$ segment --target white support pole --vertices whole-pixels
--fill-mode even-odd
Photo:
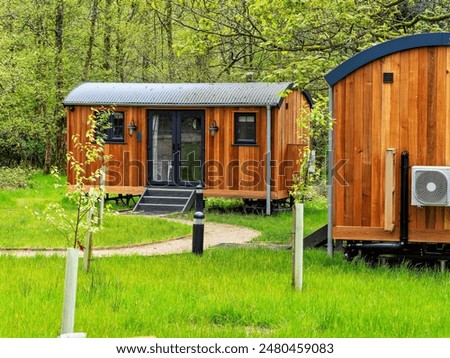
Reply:
[[[332,219],[333,211],[333,174],[333,168],[334,164],[333,155],[333,131],[331,127],[328,134],[328,216],[327,239],[327,251],[329,258],[333,257],[334,251],[333,242],[332,231],[333,217]],[[329,88],[329,111],[333,119],[333,92],[331,88]]]
[[[293,261],[293,285],[296,290],[302,291],[303,283],[303,248],[304,225],[303,221],[304,217],[304,204],[300,203],[296,203],[294,211],[294,238]]]
[[[271,113],[271,109],[270,105],[267,105],[266,110],[267,114],[266,131],[266,185],[266,215],[271,215],[271,159],[272,161],[271,154],[271,132],[272,122]]]
[[[71,333],[73,333],[74,328],[75,312],[76,295],[79,252],[77,248],[68,248],[67,251],[66,262],[64,291],[63,312],[61,335]]]

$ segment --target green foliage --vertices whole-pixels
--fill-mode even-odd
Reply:
[[[211,197],[205,199],[206,203],[205,207],[207,211],[230,212],[237,211],[241,211],[244,204],[242,199],[236,198],[221,198]]]
[[[87,332],[88,337],[142,337],[155,336],[159,338],[182,337],[293,337],[325,337],[442,338],[450,336],[447,314],[449,295],[449,273],[440,273],[431,270],[411,271],[403,267],[390,269],[386,267],[371,268],[360,262],[348,264],[340,254],[331,260],[323,250],[306,250],[304,256],[304,291],[300,294],[291,288],[291,252],[256,249],[210,249],[200,257],[190,254],[147,257],[115,257],[98,259],[89,274],[79,271],[75,331]],[[1,315],[0,337],[56,337],[59,332],[64,269],[64,258],[53,257],[20,258],[1,256],[0,287]]]
[[[30,179],[32,175],[33,175],[35,171],[31,169],[27,168],[19,167],[10,168],[6,167],[0,167],[0,190],[12,190],[24,188],[28,188],[30,185]]]
[[[299,128],[302,128],[302,139],[306,141],[306,145],[303,151],[302,156],[299,160],[300,168],[300,175],[294,178],[294,184],[290,193],[298,203],[307,200],[313,200],[317,197],[312,194],[323,186],[327,176],[327,153],[328,147],[327,143],[329,131],[332,129],[333,121],[329,112],[327,98],[318,94],[318,98],[311,110],[306,110],[299,116],[298,123]],[[317,195],[320,196],[326,194],[324,193]]]
[[[65,115],[61,102],[66,94],[79,83],[87,81],[154,82],[294,81],[300,88],[311,90],[314,98],[328,88],[322,76],[347,58],[372,45],[401,35],[425,32],[448,31],[450,15],[450,3],[438,0],[403,0],[387,2],[382,0],[307,0],[238,0],[216,1],[181,0],[117,0],[97,1],[75,0],[4,1],[0,7],[0,51],[3,57],[0,66],[0,166],[26,163],[49,168],[51,163],[64,167],[65,143]]]

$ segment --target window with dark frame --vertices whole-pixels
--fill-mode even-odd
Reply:
[[[234,143],[243,145],[248,144],[256,144],[256,113],[234,113],[234,133],[235,139]]]
[[[112,112],[108,119],[108,123],[107,128],[103,129],[102,134],[106,143],[124,143],[124,112]]]

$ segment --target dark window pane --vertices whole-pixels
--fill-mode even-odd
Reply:
[[[116,112],[111,115],[110,119],[111,127],[109,131],[108,140],[115,141],[123,141],[124,139],[124,114],[120,112]]]
[[[252,113],[235,113],[235,144],[256,144],[256,114]]]

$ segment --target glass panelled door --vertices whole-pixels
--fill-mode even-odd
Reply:
[[[150,127],[149,145],[150,143],[149,153],[150,163],[149,161],[150,181],[152,183],[160,182],[163,183],[170,183],[174,181],[173,162],[173,135],[174,125],[171,112],[158,111],[153,113],[150,118],[149,129]]]
[[[178,185],[186,186],[197,185],[202,179],[203,147],[203,135],[204,111],[158,111],[149,111],[149,184]]]
[[[182,183],[196,185],[201,181],[202,165],[202,136],[203,112],[198,112],[178,112],[178,116],[177,124],[179,127],[179,142],[177,150],[178,150],[179,159],[177,167],[178,180]],[[201,113],[202,116],[198,115]]]

